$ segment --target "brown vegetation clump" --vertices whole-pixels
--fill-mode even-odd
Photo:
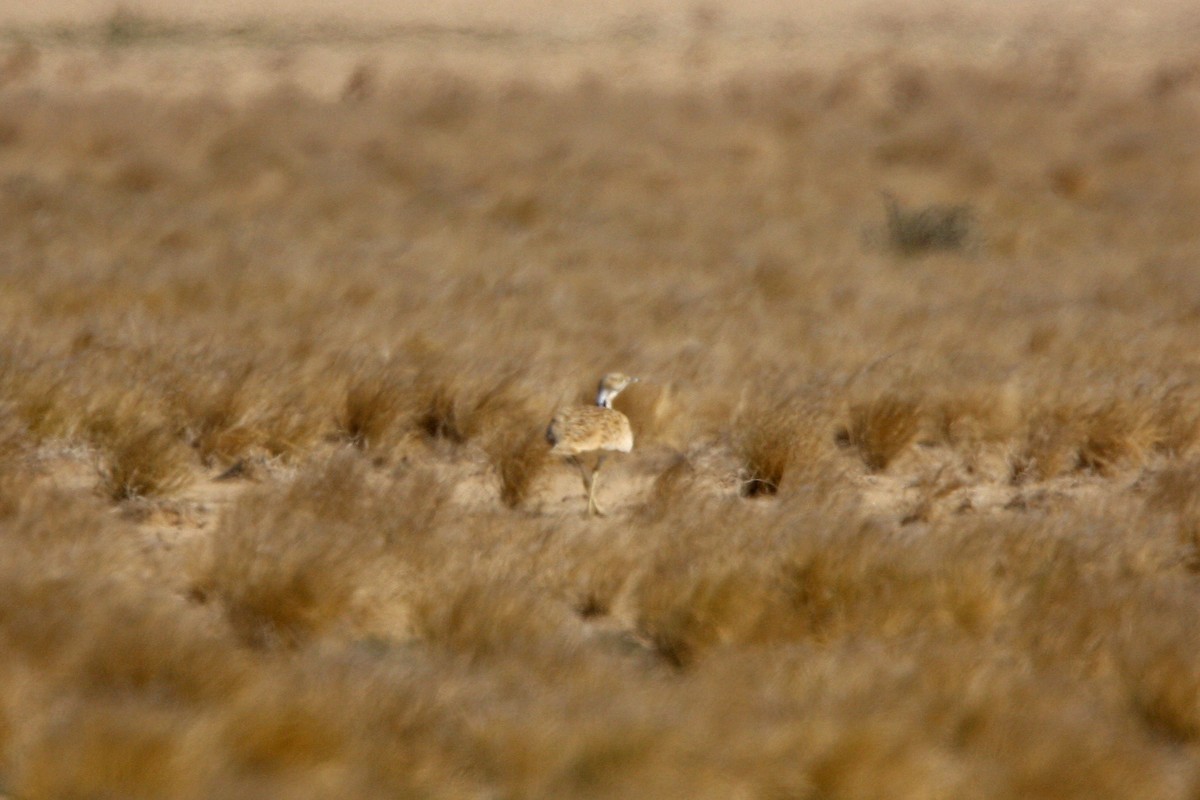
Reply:
[[[196,569],[194,596],[201,601],[218,603],[234,631],[247,643],[259,647],[295,647],[340,621],[347,609],[358,577],[368,559],[382,548],[383,532],[361,524],[357,506],[363,502],[361,484],[367,477],[359,463],[347,454],[309,468],[290,487],[264,490],[244,496],[222,519],[212,536],[206,552]]]
[[[887,232],[890,245],[901,254],[909,255],[938,250],[958,250],[964,247],[971,235],[974,217],[969,206],[961,205],[931,205],[913,209],[904,208],[894,196],[885,193],[887,208]]]
[[[162,424],[151,423],[142,428],[138,423],[126,422],[100,435],[98,446],[100,450],[98,469],[102,494],[116,501],[162,496],[178,489],[187,481],[189,472],[186,452],[173,432]]]
[[[252,363],[246,362],[231,366],[218,363],[208,365],[207,369],[173,377],[174,391],[169,397],[187,438],[203,464],[228,463],[245,454],[256,442],[256,434],[246,425],[252,393],[251,384],[254,368]]]
[[[517,374],[485,371],[468,379],[445,374],[453,369],[447,366],[436,372],[426,372],[418,376],[410,389],[411,417],[417,431],[430,440],[442,440],[455,445],[460,445],[494,428],[504,419],[520,413],[520,402],[512,390]]]
[[[28,452],[30,448],[29,434],[27,429],[11,406],[0,405],[0,463],[10,468]]]
[[[1138,466],[1146,462],[1162,435],[1144,404],[1135,401],[1111,400],[1096,404],[1067,403],[1038,410],[1031,415],[1024,444],[1014,460],[1014,477],[1020,480],[1034,478],[1043,480],[1074,471],[1110,474],[1123,467]]]
[[[883,471],[915,438],[921,426],[923,410],[919,401],[896,394],[885,394],[875,399],[853,404],[849,410],[849,422],[838,433],[839,441],[854,449],[871,472]]]
[[[1200,510],[1200,462],[1193,460],[1172,466],[1152,474],[1148,483],[1146,501],[1149,508],[1175,513],[1191,512]]]
[[[1086,430],[1086,434],[1078,455],[1080,468],[1103,474],[1110,474],[1123,465],[1139,465],[1144,463],[1155,443],[1158,434],[1144,405],[1134,402],[1111,401],[1085,413],[1083,421]]]
[[[530,415],[517,417],[504,422],[487,436],[484,446],[499,482],[501,503],[510,508],[520,507],[529,497],[538,477],[549,462],[549,448],[545,438],[541,420]]]
[[[774,399],[765,398],[746,404],[745,409],[733,420],[733,449],[741,464],[740,494],[745,497],[773,496],[779,492],[787,474],[795,481],[813,478],[829,466],[827,455],[822,449],[828,424],[815,402],[785,395]]]
[[[741,423],[742,433],[737,444],[746,472],[741,492],[744,496],[751,497],[776,494],[793,457],[795,429],[790,424],[793,420],[785,409],[774,409],[764,413],[762,417]]]
[[[698,471],[686,454],[678,454],[671,461],[655,478],[648,498],[642,512],[649,520],[657,519],[678,510],[681,505],[698,500],[701,495],[696,492],[697,486]]]
[[[366,372],[354,375],[346,387],[344,405],[338,420],[339,431],[355,446],[365,449],[378,446],[400,421],[403,412],[404,388],[392,371],[384,367],[377,367]]]

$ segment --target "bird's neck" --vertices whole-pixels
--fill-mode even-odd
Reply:
[[[612,402],[618,392],[614,392],[602,387],[599,390],[596,400],[596,405],[603,408],[612,409]]]

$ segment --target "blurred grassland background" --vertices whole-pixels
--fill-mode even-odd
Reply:
[[[163,797],[1197,798],[1200,787],[1200,13],[1183,3],[1092,4],[703,3],[358,5],[268,4],[240,17],[234,4],[54,2],[0,10],[0,790],[18,798]],[[543,427],[557,405],[589,401],[599,374],[616,368],[644,379],[616,401],[635,427],[635,452],[607,463],[598,494],[611,516],[587,522],[577,474],[546,456]]]

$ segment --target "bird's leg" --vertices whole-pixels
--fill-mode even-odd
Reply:
[[[593,515],[604,516],[605,512],[599,507],[595,500],[596,479],[605,458],[604,454],[599,454],[589,482],[588,493],[588,511],[589,515]]]
[[[590,493],[591,489],[591,476],[582,462],[576,455],[570,455],[566,459],[578,468],[580,472],[584,487],[586,492]]]

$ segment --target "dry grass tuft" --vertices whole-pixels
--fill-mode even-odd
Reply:
[[[1078,461],[1079,468],[1105,475],[1111,475],[1121,467],[1138,466],[1145,462],[1158,438],[1158,432],[1151,415],[1143,404],[1129,401],[1109,401],[1083,413],[1081,423],[1084,429],[1084,438],[1079,448]]]
[[[453,486],[435,470],[429,467],[402,470],[391,485],[382,489],[375,495],[367,494],[359,510],[363,518],[370,521],[383,535],[385,546],[411,563],[419,559],[419,554],[412,549],[426,542],[432,535],[449,506],[453,492]]]
[[[523,415],[506,421],[497,429],[490,432],[486,438],[484,448],[499,481],[501,503],[510,508],[518,508],[528,499],[538,477],[543,472],[549,461],[549,449],[546,442],[541,419],[531,415]]]
[[[119,501],[158,497],[174,492],[186,484],[190,476],[187,451],[173,431],[162,424],[141,425],[127,422],[101,434],[97,443],[99,460],[97,468],[100,480],[99,489],[108,498]]]
[[[250,403],[250,385],[254,371],[254,364],[248,362],[232,367],[213,365],[202,373],[190,372],[175,379],[176,388],[168,397],[179,420],[178,424],[204,464],[210,466],[216,463],[229,463],[242,456],[258,442],[258,434],[246,424]]]
[[[1110,476],[1120,469],[1144,464],[1162,435],[1152,416],[1141,402],[1112,400],[1094,404],[1070,403],[1046,407],[1031,414],[1022,447],[1013,460],[1013,475],[1015,480],[1045,480],[1062,474],[1081,470]]]
[[[972,234],[974,222],[972,209],[965,205],[931,205],[913,209],[905,209],[896,197],[885,193],[885,201],[887,205],[887,231],[889,243],[893,249],[905,256],[940,250],[961,250],[968,242]]]
[[[470,379],[427,374],[418,376],[411,391],[414,424],[419,432],[430,440],[444,440],[457,445],[463,444],[500,424],[501,420],[521,413],[521,401],[513,390],[518,373],[510,371],[506,373],[485,372]]]
[[[1186,456],[1200,438],[1200,418],[1193,411],[1197,398],[1189,393],[1181,390],[1167,391],[1161,401],[1153,406],[1154,424],[1160,432],[1156,447],[1170,457],[1177,458]]]
[[[853,404],[849,410],[849,420],[845,428],[839,431],[838,438],[840,442],[855,449],[865,465],[873,472],[883,471],[914,439],[922,426],[923,406],[919,400],[895,394],[885,394],[873,400]]]
[[[346,439],[356,446],[365,450],[373,446],[378,447],[400,422],[404,411],[405,389],[392,369],[385,366],[365,370],[353,376],[346,388],[343,407],[338,419],[338,429]]]
[[[418,430],[430,439],[444,439],[456,444],[464,443],[473,432],[461,418],[457,394],[453,387],[446,383],[439,382],[431,386],[422,388],[420,396],[416,403],[415,423]]]
[[[148,39],[162,35],[170,29],[166,23],[124,6],[117,6],[102,22],[102,36],[107,45],[113,47],[124,47],[141,43]]]
[[[73,433],[71,415],[63,406],[65,398],[69,397],[68,381],[54,363],[34,359],[26,354],[17,352],[0,355],[0,379],[4,382],[6,394],[13,406],[14,411],[33,436],[40,438],[50,438]]]
[[[741,494],[747,497],[771,496],[777,493],[793,457],[792,428],[786,414],[778,413],[768,418],[759,418],[754,424],[742,426],[742,433],[737,444],[744,471]]]
[[[139,702],[124,702],[115,698],[76,697],[67,695],[57,701],[55,718],[29,743],[16,769],[10,773],[12,782],[6,786],[28,797],[152,797],[183,796],[194,782],[194,776],[177,767],[184,729],[171,712]]]
[[[1186,513],[1200,509],[1200,461],[1193,460],[1178,465],[1174,465],[1152,474],[1147,486],[1146,503],[1149,508],[1172,513]]]
[[[431,645],[471,660],[520,657],[524,661],[535,664],[544,659],[553,661],[573,644],[575,624],[569,607],[531,589],[522,581],[501,578],[481,579],[461,575],[451,584],[437,587],[414,603],[414,625],[419,636]]]
[[[793,399],[785,398],[752,403],[734,420],[734,450],[741,464],[741,495],[745,497],[774,496],[779,492],[786,475],[799,473],[804,477],[818,470],[822,460],[821,445],[823,420],[816,409]]]
[[[674,543],[652,555],[651,563],[640,573],[630,590],[637,610],[636,628],[666,662],[677,668],[688,668],[715,649],[794,640],[803,635],[809,623],[796,613],[792,583],[782,561],[774,558],[760,559],[738,554],[717,538],[721,523],[744,522],[743,530],[755,540],[752,549],[772,539],[772,534],[759,523],[717,511],[708,525],[689,531],[688,544]],[[683,563],[691,564],[687,569],[680,569]]]
[[[30,452],[32,443],[29,431],[19,417],[15,409],[9,404],[0,404],[0,471],[10,471],[21,458]]]
[[[927,402],[932,434],[937,441],[951,447],[969,447],[980,444],[1002,442],[1013,435],[1017,426],[1018,411],[1002,387],[985,387],[980,391],[970,392],[958,391]]]
[[[1013,478],[1015,482],[1049,479],[1077,466],[1079,443],[1082,437],[1079,422],[1079,415],[1074,407],[1056,407],[1039,410],[1030,417],[1023,445],[1013,460]]]
[[[655,479],[648,499],[641,514],[649,520],[656,520],[681,510],[690,501],[697,501],[700,496],[696,491],[697,470],[691,460],[684,454],[677,454],[671,462]]]
[[[671,386],[641,381],[622,393],[614,402],[614,407],[629,418],[635,441],[639,447],[670,440],[675,432],[670,424],[679,412],[672,399]],[[594,394],[586,398],[585,402],[589,403],[594,401]]]
[[[241,640],[255,647],[295,647],[338,624],[347,609],[355,588],[356,577],[383,545],[382,531],[361,524],[361,486],[366,480],[365,469],[357,459],[344,454],[307,468],[289,487],[270,487],[247,494],[227,513],[213,533],[203,560],[196,568],[194,594],[199,600],[218,602],[232,628]]]

